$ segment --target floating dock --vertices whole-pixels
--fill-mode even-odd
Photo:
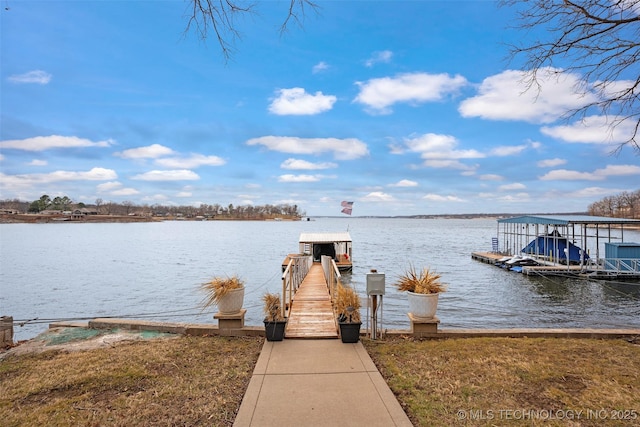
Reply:
[[[527,275],[564,275],[568,274],[575,275],[582,273],[582,267],[575,265],[540,265],[536,266],[523,266],[521,273]],[[504,258],[504,255],[496,253],[480,252],[475,252],[471,255],[474,260],[488,264],[495,265],[499,264],[500,259]]]
[[[491,240],[492,252],[472,252],[472,259],[489,264],[500,265],[503,258],[521,256],[527,260],[521,259],[512,269],[527,275],[550,275],[600,279],[628,280],[633,281],[640,280],[640,243],[625,243],[625,229],[640,230],[640,220],[634,219],[600,217],[584,215],[525,215],[498,220],[497,236]]]

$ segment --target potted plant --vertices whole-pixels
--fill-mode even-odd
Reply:
[[[361,323],[360,313],[360,299],[354,288],[339,285],[336,290],[334,302],[334,307],[340,330],[341,339],[343,343],[355,343],[359,341]]]
[[[402,275],[398,279],[395,285],[398,290],[402,292],[408,292],[409,311],[415,318],[431,319],[434,317],[437,309],[439,294],[446,291],[446,286],[441,280],[441,275],[428,268],[423,268],[419,273],[414,266],[410,266],[410,268]]]
[[[205,297],[201,304],[203,309],[215,305],[217,306],[220,314],[229,315],[238,313],[242,308],[245,288],[243,281],[236,276],[230,277],[215,277],[211,280],[201,285],[201,290],[205,293]]]
[[[282,341],[285,335],[286,319],[283,317],[281,307],[281,300],[279,294],[267,293],[263,295],[265,320],[264,318],[265,334],[267,341]]]

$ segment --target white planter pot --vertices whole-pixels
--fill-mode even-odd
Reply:
[[[437,308],[439,293],[431,294],[421,294],[410,292],[408,292],[409,311],[415,318],[430,319],[435,316]]]
[[[244,296],[244,287],[230,291],[219,301],[218,306],[219,313],[227,315],[231,314],[235,314],[239,312],[242,308]]]

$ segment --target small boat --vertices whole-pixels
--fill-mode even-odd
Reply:
[[[539,264],[536,260],[529,256],[524,255],[522,256],[515,256],[505,262],[508,266],[530,266],[539,265]]]
[[[300,234],[299,241],[299,250],[297,254],[292,254],[288,255],[283,263],[285,269],[290,257],[298,255],[311,255],[313,258],[313,262],[320,262],[323,255],[331,257],[335,262],[340,272],[348,272],[352,271],[352,240],[350,234],[345,232],[321,233],[305,232]]]
[[[501,258],[494,264],[498,266],[512,271],[522,272],[522,266],[534,266],[539,265],[538,261],[531,257],[526,255],[517,255],[515,256],[509,256]]]
[[[578,265],[583,263],[589,259],[589,255],[579,247],[565,237],[561,236],[559,232],[555,231],[546,235],[539,236],[531,241],[521,252],[536,256],[546,256],[563,264],[568,263]]]

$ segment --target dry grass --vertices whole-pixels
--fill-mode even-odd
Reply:
[[[7,358],[0,362],[0,424],[8,426],[104,426],[197,425],[231,426],[251,376],[263,342],[261,338],[181,337],[168,340],[157,340],[120,344],[111,348],[69,353],[49,351],[41,354]]]
[[[623,341],[574,339],[532,339],[478,338],[418,341],[411,339],[396,338],[383,341],[362,340],[368,351],[415,426],[640,426],[640,347]],[[263,338],[180,337],[175,339],[143,341],[119,344],[110,348],[70,353],[49,351],[35,355],[12,356],[0,361],[0,424],[4,426],[118,426],[189,425],[228,426],[232,425],[261,349]],[[614,416],[627,416],[628,420],[615,420]],[[549,419],[551,413],[559,419]]]
[[[282,315],[280,294],[266,293],[262,297],[264,304],[263,308],[265,316],[265,320],[271,322],[283,321],[284,317]]]
[[[230,277],[214,277],[211,281],[204,283],[200,286],[201,291],[206,295],[200,305],[204,309],[218,304],[221,299],[231,291],[237,289],[242,288],[244,285],[243,281],[236,276]]]
[[[574,339],[536,339],[470,338],[464,339],[417,341],[410,339],[395,339],[384,341],[363,341],[369,353],[414,424],[418,426],[518,426],[640,426],[640,346],[621,341]],[[615,420],[616,416],[627,416],[627,420]]]
[[[336,293],[334,301],[334,309],[337,316],[341,322],[354,323],[358,323],[361,321],[360,316],[360,311],[361,303],[357,292],[351,287],[343,285],[339,285],[336,289]]]
[[[401,292],[405,292],[405,291],[422,294],[429,294],[440,293],[446,291],[446,285],[441,282],[441,275],[427,268],[423,268],[419,273],[412,264],[403,275],[401,275],[397,280],[395,284],[396,288]]]

